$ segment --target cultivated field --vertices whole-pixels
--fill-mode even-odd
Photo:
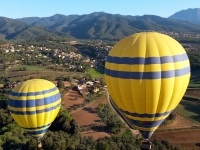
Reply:
[[[185,118],[195,123],[200,124],[200,102],[188,101],[184,100],[183,99],[177,107],[175,111],[179,114],[183,116]]]
[[[5,76],[9,78],[11,80],[19,80],[17,79],[23,80],[33,78],[45,78],[51,80],[55,80],[56,77],[63,76],[67,77],[68,76],[79,76],[83,75],[83,73],[75,72],[58,71],[48,69],[42,70],[40,69],[42,68],[38,68],[34,66],[31,66],[29,67],[33,69],[31,70],[22,71],[18,71],[11,69],[10,69],[5,72]]]
[[[81,132],[82,137],[87,136],[91,136],[95,139],[99,138],[100,137],[111,136],[107,133],[103,131],[105,130],[102,128],[101,127],[101,120],[96,112],[96,110],[99,104],[102,103],[107,103],[107,99],[105,98],[103,98],[96,101],[94,101],[90,103],[83,107],[81,107],[75,110],[70,111],[70,113],[82,129],[83,127],[85,131]],[[84,98],[83,98],[75,91],[70,90],[64,97],[63,100],[63,104],[69,109],[74,108],[78,105],[82,104],[84,102]]]
[[[183,147],[184,148],[198,148],[200,145],[200,123],[199,119],[200,119],[199,111],[200,103],[196,102],[192,102],[183,100],[181,102],[175,111],[177,115],[176,119],[171,123],[167,125],[159,127],[157,131],[155,132],[151,138],[151,140],[156,139],[169,141],[171,144]],[[98,139],[100,137],[111,136],[107,133],[103,131],[105,130],[97,127],[101,127],[101,120],[98,116],[96,112],[96,109],[100,103],[108,103],[107,99],[105,98],[104,98],[97,101],[92,102],[88,104],[84,107],[83,108],[81,107],[77,109],[70,112],[74,118],[80,126],[80,127],[84,127],[84,131],[81,132],[82,137],[87,136],[91,136],[95,139]],[[74,91],[69,91],[65,96],[63,100],[64,105],[65,104],[66,108],[73,108],[78,105],[82,104],[84,102],[84,98],[78,95],[78,93]],[[75,99],[76,96],[76,101]]]
[[[182,148],[186,148],[190,150],[195,149],[200,149],[200,129],[192,129],[194,130],[188,129],[190,130],[185,129],[184,130],[176,131],[167,131],[167,130],[164,132],[155,132],[152,137],[151,139],[153,139],[166,140],[172,144],[177,146],[181,146]]]
[[[187,90],[185,94],[186,95],[191,96],[200,97],[200,90],[196,89],[192,90]]]
[[[193,129],[200,124],[200,102],[182,100],[176,109],[177,117],[173,122],[165,126],[160,127],[153,135],[151,139],[155,139],[156,138],[160,140],[166,140],[175,145],[179,145],[184,148],[200,148],[200,129]],[[63,99],[63,103],[67,109],[71,109],[70,113],[74,118],[81,128],[84,128],[83,132],[81,132],[82,137],[87,136],[91,136],[95,139],[98,139],[100,137],[111,136],[107,133],[103,131],[105,130],[101,127],[101,120],[96,113],[96,109],[100,103],[108,103],[106,98],[101,99],[88,104],[84,108],[78,106],[84,102],[84,98],[79,95],[74,91],[70,91],[65,95]],[[61,76],[72,76],[81,75],[81,73],[75,73],[58,71],[50,70],[40,70],[28,69],[25,71],[17,71],[7,70],[6,76],[13,80],[20,79],[20,80],[29,79],[32,77],[36,78],[39,77],[47,77],[48,79],[55,80],[56,77]],[[200,91],[198,88],[199,84],[192,83],[190,86],[195,89],[186,91],[186,95],[191,96],[200,97]],[[102,77],[103,75],[97,71],[96,74],[94,69],[89,73],[94,77]],[[195,81],[195,78],[192,79]]]
[[[193,148],[198,148],[200,149],[200,110],[200,103],[198,102],[188,101],[182,100],[178,106],[177,107],[175,111],[177,114],[177,116],[175,120],[171,123],[167,125],[159,127],[158,130],[156,130],[151,139],[167,140],[168,141],[172,144],[183,147],[184,148],[192,149]]]

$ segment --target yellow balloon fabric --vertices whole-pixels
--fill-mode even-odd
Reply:
[[[28,133],[34,137],[39,140],[45,133],[48,129],[49,127],[56,117],[60,109],[61,103],[61,98],[60,93],[56,86],[51,82],[43,79],[31,79],[33,80],[28,80],[22,83],[15,87],[9,95],[8,104],[8,106],[10,110],[11,115],[18,124],[25,129]]]
[[[109,53],[105,65],[105,78],[108,90],[113,100],[114,105],[116,105],[118,109],[129,122],[133,128],[140,130],[144,138],[149,139],[153,133],[164,120],[175,108],[178,105],[184,94],[188,85],[190,78],[190,65],[188,57],[183,47],[174,39],[167,35],[155,32],[140,32],[124,38],[114,45],[114,46]]]

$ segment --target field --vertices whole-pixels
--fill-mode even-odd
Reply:
[[[188,120],[180,115],[177,114],[177,116],[175,120],[171,123],[165,126],[159,127],[155,132],[151,138],[151,139],[155,139],[164,140],[169,142],[174,145],[179,146],[180,146],[183,148],[191,149],[196,148],[200,148],[200,128],[199,124],[197,124]]]
[[[199,123],[200,125],[200,102],[195,102],[182,100],[178,106],[177,107],[175,111],[179,114],[180,114],[187,119],[195,123]]]
[[[46,67],[42,66],[37,66],[23,65],[19,65],[17,66],[12,68],[12,70],[19,70],[21,68],[26,68],[26,70],[36,70],[40,71],[46,69]]]
[[[200,103],[198,102],[182,100],[175,111],[177,115],[176,119],[171,123],[164,126],[159,127],[156,131],[151,138],[151,140],[156,139],[169,141],[171,144],[191,149],[192,148],[200,148],[200,136],[199,138],[200,132],[200,112],[199,106],[200,108]],[[99,100],[88,104],[84,107],[80,107],[75,110],[70,112],[70,113],[80,126],[80,127],[85,130],[82,130],[81,135],[82,137],[87,136],[91,136],[95,139],[98,139],[100,137],[110,136],[109,134],[105,132],[103,128],[98,128],[101,127],[101,120],[98,116],[96,112],[96,108],[97,108],[99,103],[108,103],[107,98],[104,98]],[[68,109],[73,108],[78,105],[79,105],[85,101],[82,97],[78,96],[77,92],[71,91],[69,93],[65,95],[63,102]],[[199,93],[194,91],[190,91],[190,95],[193,96],[194,92]],[[76,100],[73,98],[77,97]]]
[[[176,119],[171,123],[165,126],[161,126],[153,135],[151,139],[157,138],[161,140],[168,140],[171,144],[178,145],[185,148],[200,148],[200,141],[199,137],[200,133],[200,129],[196,129],[194,128],[200,125],[200,102],[182,100],[178,106],[175,111],[177,115]],[[77,92],[73,91],[69,91],[63,98],[63,103],[73,117],[80,126],[82,130],[81,135],[82,137],[87,136],[93,136],[95,140],[100,137],[111,136],[105,132],[104,128],[100,128],[102,127],[101,119],[98,116],[96,112],[97,106],[98,108],[99,103],[108,103],[106,98],[101,99],[88,104],[83,107],[79,107],[85,100]],[[43,77],[48,79],[55,80],[56,77],[61,76],[81,76],[82,73],[73,72],[59,71],[50,70],[33,66],[28,66],[26,71],[14,71],[10,70],[10,69],[6,71],[6,76],[10,78],[11,80],[15,80],[20,79],[20,80],[29,79],[32,77],[36,78],[39,77],[39,78]],[[200,71],[198,71],[192,75],[191,80],[189,87],[194,90],[187,90],[186,93],[187,96],[200,97],[200,80],[199,75]],[[103,77],[103,70],[100,70],[92,68],[87,72],[94,77]],[[26,67],[24,66],[17,66],[20,67]]]
[[[102,69],[98,69],[90,68],[90,69],[87,73],[91,75],[92,77],[96,77],[99,78],[104,77],[104,70]]]
[[[187,130],[185,129],[186,130],[174,131],[168,131],[155,133],[153,134],[152,139],[166,140],[167,141],[174,145],[179,146],[180,146],[189,150],[196,149],[200,149],[200,129]]]
[[[198,70],[191,73],[191,75],[190,82],[188,88],[193,88],[200,89],[200,75],[199,77],[200,73],[200,70]]]
[[[81,132],[82,137],[87,136],[91,136],[95,139],[97,139],[100,137],[110,136],[110,135],[102,130],[105,130],[101,128],[101,120],[98,116],[96,112],[96,110],[99,104],[102,103],[107,103],[107,99],[105,98],[103,98],[96,101],[90,103],[83,107],[70,111],[70,113],[82,129],[83,127],[84,129],[85,130]],[[74,108],[78,105],[82,103],[83,103],[84,99],[78,95],[78,93],[74,91],[69,91],[65,96],[63,99],[63,103],[65,106],[65,107],[69,109]],[[76,100],[75,98],[76,96]]]
[[[190,96],[196,97],[200,97],[200,90],[198,89],[194,89],[192,90],[187,90],[185,94],[185,95]]]
[[[5,76],[11,79],[12,80],[19,80],[17,79],[23,80],[33,78],[45,78],[51,80],[55,80],[56,77],[63,76],[80,76],[84,73],[76,72],[69,72],[56,70],[46,69],[45,67],[41,66],[33,66],[23,65],[19,65],[6,70]],[[19,68],[24,68],[22,67],[26,67],[27,70],[25,71],[20,71]],[[66,69],[63,66],[62,70]]]
[[[191,149],[194,148],[200,148],[200,111],[199,106],[200,108],[200,102],[198,102],[182,100],[175,110],[176,114],[177,112],[177,116],[176,118],[173,122],[165,126],[163,126],[159,127],[153,135],[151,139],[167,140],[168,141],[172,144],[175,145],[180,146],[183,148]],[[190,95],[192,93],[191,91]]]

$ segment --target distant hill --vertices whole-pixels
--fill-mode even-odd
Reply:
[[[18,21],[23,22],[27,24],[31,24],[40,20],[40,18],[38,17],[24,17],[26,18],[17,19],[15,20],[20,20]]]
[[[94,13],[82,15],[71,15],[67,16],[59,14],[54,15],[49,17],[37,18],[34,17],[17,19],[19,21],[26,23],[30,25],[37,25],[53,30],[62,32],[67,33],[74,37],[81,39],[119,39],[123,37],[131,34],[137,32],[145,30],[164,31],[171,31],[200,32],[200,26],[196,25],[196,24],[185,21],[176,20],[169,18],[164,18],[157,16],[152,15],[136,16],[129,16],[131,15],[126,16],[117,14],[110,14],[103,12],[94,12]]]
[[[190,8],[186,10],[182,10],[178,12],[177,12],[169,17],[169,18],[174,19],[182,20],[191,22],[200,24],[200,8],[198,8],[192,9]]]
[[[2,17],[0,17],[0,39],[15,40],[28,40],[41,36],[52,36],[57,37],[55,36],[62,37],[72,37],[65,33],[53,30],[50,30],[40,26],[34,26],[28,25],[26,24],[13,19]]]
[[[120,39],[128,35],[138,32],[146,30],[161,31],[169,31],[192,32],[200,32],[200,25],[186,21],[179,20],[168,18],[164,18],[157,16],[152,15],[136,16],[125,15],[115,14],[110,14],[103,12],[94,12],[94,13],[82,15],[71,15],[67,16],[60,14],[56,14],[52,16],[48,17],[30,17],[14,19],[0,17],[0,39],[6,39],[10,40],[17,39],[25,39],[25,40],[34,38],[42,35],[47,36],[72,37],[80,39]]]

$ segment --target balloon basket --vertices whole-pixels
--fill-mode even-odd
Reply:
[[[143,139],[142,142],[141,149],[144,150],[148,150],[152,149],[152,146],[150,141],[148,140]]]

